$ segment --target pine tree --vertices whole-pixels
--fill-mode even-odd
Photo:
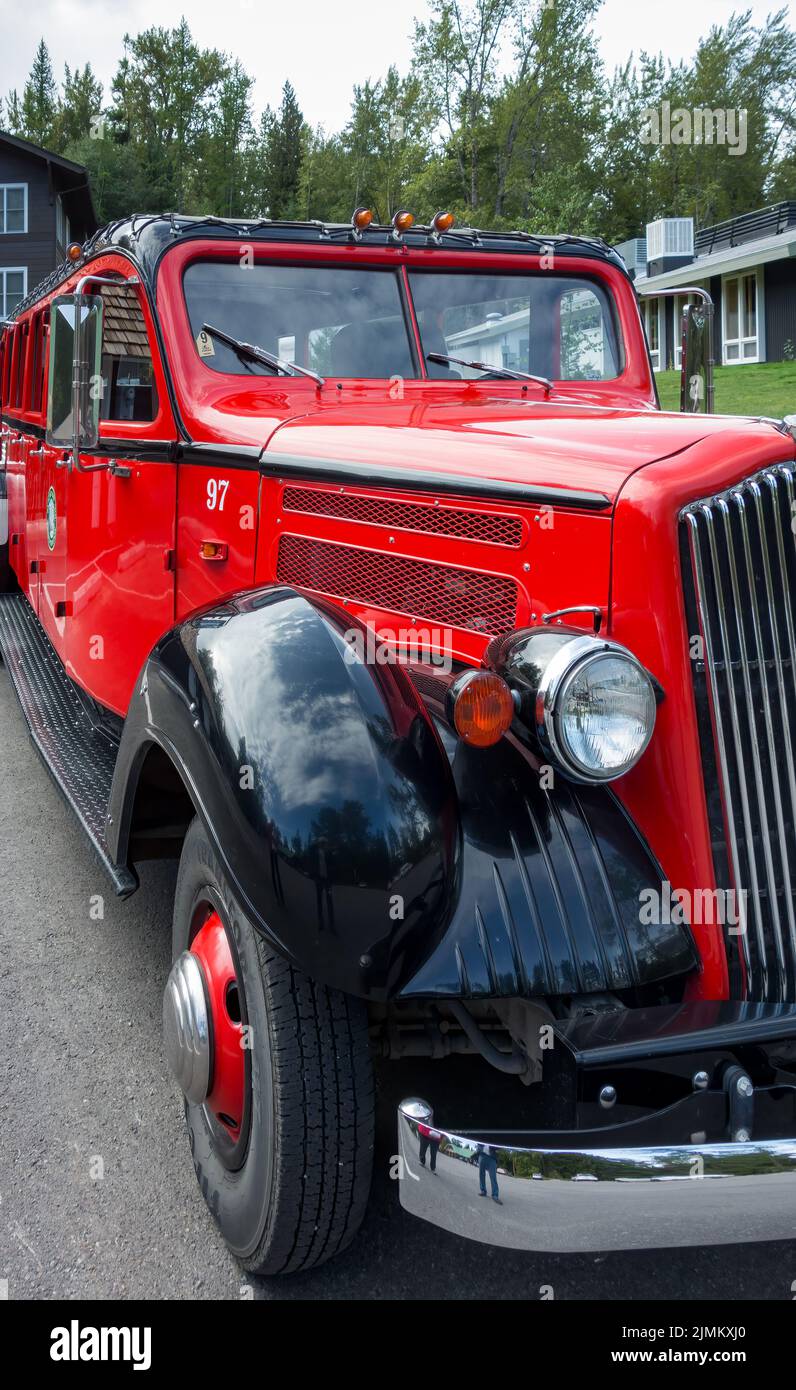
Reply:
[[[20,97],[15,88],[8,95],[5,102],[5,114],[2,121],[2,128],[17,136],[24,136],[24,123]]]
[[[67,64],[64,69],[63,95],[55,124],[55,147],[60,153],[69,145],[90,135],[93,120],[101,114],[103,90],[102,85],[95,76],[88,62],[82,70],[77,68],[72,72]]]
[[[39,43],[31,70],[23,91],[21,108],[24,137],[41,146],[48,147],[53,141],[58,110],[58,95],[47,45],[42,37]]]
[[[266,122],[264,148],[265,165],[264,190],[268,216],[274,219],[289,219],[298,216],[299,187],[303,142],[304,119],[292,85],[286,80],[283,89],[283,97],[278,114]]]

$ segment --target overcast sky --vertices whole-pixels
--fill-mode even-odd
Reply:
[[[303,0],[278,6],[259,0],[165,0],[154,4],[133,0],[1,0],[0,96],[15,86],[21,91],[40,36],[44,35],[59,79],[65,63],[80,67],[89,59],[108,92],[126,31],[134,34],[151,25],[173,26],[185,12],[196,40],[203,46],[214,46],[239,57],[255,81],[254,100],[258,110],[267,104],[276,105],[286,76],[292,81],[307,120],[333,131],[347,120],[352,84],[380,77],[392,61],[404,71],[409,65],[413,19],[427,12],[423,0],[407,0],[391,5],[372,0]],[[619,0],[605,0],[597,24],[601,53],[610,70],[625,60],[629,52],[645,48],[676,60],[692,55],[698,38],[714,24],[724,23],[733,10],[751,9],[758,20],[781,6],[773,0]]]

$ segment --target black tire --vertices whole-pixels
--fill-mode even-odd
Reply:
[[[248,1272],[269,1275],[295,1272],[319,1265],[344,1249],[355,1236],[365,1213],[371,1181],[374,1131],[374,1095],[366,1010],[362,1002],[317,984],[275,954],[236,906],[203,826],[196,818],[186,832],[175,895],[173,935],[174,959],[189,946],[198,903],[209,902],[217,908],[231,941],[242,994],[244,1018],[250,1029],[251,1102],[242,1159],[233,1170],[202,1106],[186,1103],[186,1118],[195,1169],[202,1193],[228,1244]]]

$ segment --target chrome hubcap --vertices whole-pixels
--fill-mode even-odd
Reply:
[[[211,1029],[202,967],[194,954],[185,950],[173,965],[165,989],[163,1004],[163,1029],[165,1054],[169,1068],[188,1101],[193,1104],[204,1104],[210,1088],[211,1058]]]

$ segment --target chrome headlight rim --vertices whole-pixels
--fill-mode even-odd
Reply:
[[[630,650],[618,642],[584,634],[566,642],[551,658],[543,672],[537,692],[535,706],[536,735],[541,745],[570,780],[583,784],[606,783],[617,780],[634,768],[649,746],[655,725],[656,691],[650,673]],[[649,685],[653,701],[653,715],[643,742],[632,758],[619,769],[588,769],[574,758],[562,740],[558,726],[563,694],[571,682],[591,664],[607,655],[625,660]]]

